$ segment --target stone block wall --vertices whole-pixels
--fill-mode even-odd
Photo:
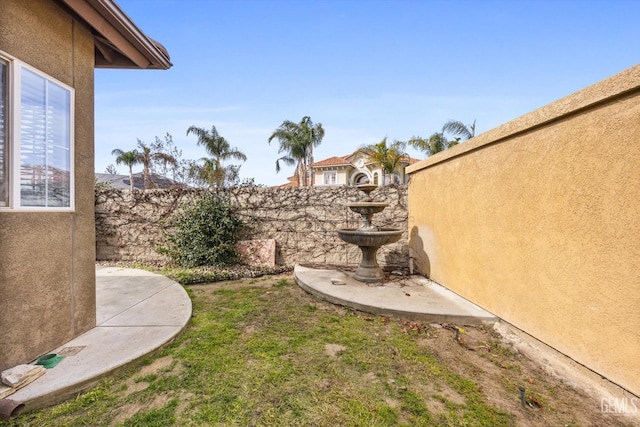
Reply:
[[[318,264],[357,265],[361,257],[359,249],[340,240],[335,232],[339,228],[355,228],[359,225],[360,216],[350,211],[346,204],[364,199],[364,194],[353,187],[335,187],[287,188],[243,187],[220,190],[229,200],[233,208],[245,225],[240,238],[248,240],[271,239],[276,240],[276,264],[292,266],[297,263]],[[108,189],[96,190],[95,212],[97,260],[157,263],[165,263],[170,260],[157,252],[156,248],[165,242],[165,232],[170,231],[172,219],[207,190],[178,189],[136,191]],[[384,201],[390,205],[382,212],[373,216],[373,222],[375,226],[401,228],[405,231],[401,239],[396,243],[381,248],[377,255],[380,265],[387,268],[404,268],[408,267],[407,222],[407,186],[389,186],[378,189],[371,194],[375,201]]]

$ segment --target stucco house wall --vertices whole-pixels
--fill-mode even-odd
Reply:
[[[398,165],[394,173],[387,175],[385,183],[384,178],[385,175],[380,165],[375,162],[371,161],[370,157],[362,150],[358,150],[349,155],[340,157],[333,157],[316,162],[312,166],[314,177],[313,186],[358,185],[364,178],[370,183],[375,183],[380,187],[386,184],[406,184],[408,179],[405,170],[407,165],[417,162],[419,160],[407,157]],[[325,173],[335,173],[337,178],[335,183],[325,183]]]
[[[640,117],[640,66],[636,66],[410,167],[409,200],[409,236],[416,267],[422,273],[528,333],[631,392],[640,396],[640,292]]]
[[[337,175],[338,179],[338,185],[348,185],[348,171],[346,170],[339,170]]]
[[[75,212],[40,212],[0,211],[0,321],[3,331],[0,341],[0,370],[28,361],[95,326],[95,269],[93,191],[75,191]],[[75,188],[92,188],[94,179],[93,146],[93,88],[94,46],[92,34],[50,0],[3,0],[0,4],[0,50],[49,75],[75,89],[74,130]]]
[[[0,370],[32,360],[92,328],[96,322],[95,291],[94,152],[94,68],[168,69],[172,65],[165,47],[145,35],[112,0],[1,0],[0,5],[0,51],[3,73],[10,77],[2,82],[3,112],[9,112],[2,122],[2,164],[9,173],[0,175],[1,198],[0,203],[0,322],[3,332],[0,342]],[[41,156],[46,151],[54,155]],[[55,98],[64,92],[63,98]]]

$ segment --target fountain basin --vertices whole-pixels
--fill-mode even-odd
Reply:
[[[373,215],[380,212],[384,210],[388,205],[387,203],[373,202],[361,202],[359,203],[352,203],[347,205],[351,210],[361,215],[361,222],[359,228],[360,230],[375,231],[378,229],[371,225]]]
[[[344,241],[358,246],[362,253],[362,259],[353,277],[357,280],[363,282],[379,282],[383,280],[384,275],[382,270],[377,262],[377,252],[380,247],[387,244],[395,242],[401,238],[403,230],[394,228],[370,229],[338,229],[338,235]]]
[[[382,212],[388,205],[388,203],[378,202],[362,202],[358,203],[351,203],[347,205],[351,210],[357,213],[367,215],[372,215],[376,213]]]
[[[358,246],[371,247],[378,247],[398,241],[402,234],[403,230],[394,228],[386,228],[366,230],[349,228],[350,229],[338,229],[338,236],[344,241]]]

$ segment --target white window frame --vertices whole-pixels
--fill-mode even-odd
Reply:
[[[323,173],[323,181],[324,185],[330,186],[331,185],[338,185],[338,172],[336,171],[326,171],[324,172]],[[334,181],[332,182],[327,182],[329,181]],[[333,179],[329,178],[332,177]]]
[[[10,113],[9,112],[10,108],[9,104],[10,100],[9,93],[10,93],[11,83],[9,80],[10,75],[9,70],[10,61],[0,56],[1,64],[5,65],[6,69],[5,77],[6,87],[1,80],[0,85],[2,85],[2,90],[6,89],[6,93],[0,93],[2,97],[1,101],[3,105],[1,113],[3,113],[2,122],[3,127],[0,129],[1,143],[2,155],[0,167],[0,178],[1,182],[0,187],[0,209],[9,206],[8,199],[9,190],[8,185],[9,179],[8,170],[8,166],[11,160],[11,153],[9,149]]]
[[[8,194],[8,204],[4,206],[0,203],[0,211],[22,211],[71,212],[75,211],[75,170],[74,157],[75,137],[74,133],[75,123],[74,111],[75,107],[75,89],[62,82],[0,50],[0,57],[8,63],[9,89],[7,106],[5,106],[7,112],[5,125],[8,129],[5,135],[7,139],[4,156],[7,180],[5,184]],[[69,137],[68,155],[69,169],[69,206],[21,206],[20,176],[21,162],[21,77],[23,68],[69,92],[69,109],[68,113],[69,125],[68,133]]]

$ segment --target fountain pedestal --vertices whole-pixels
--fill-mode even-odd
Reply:
[[[400,239],[402,233],[402,229],[388,228],[378,229],[371,224],[372,216],[376,213],[381,212],[389,205],[385,203],[373,202],[368,194],[378,186],[372,185],[361,185],[356,187],[367,194],[365,201],[357,203],[352,203],[348,205],[351,210],[360,214],[362,218],[358,229],[338,229],[338,235],[345,242],[356,245],[361,249],[362,255],[362,259],[358,267],[354,276],[355,279],[363,282],[379,282],[383,279],[384,275],[377,261],[377,251],[381,246],[395,242]]]
[[[377,261],[377,251],[381,246],[395,242],[400,239],[403,230],[397,229],[375,229],[370,230],[352,229],[338,229],[338,236],[344,241],[358,246],[362,253],[362,259],[354,275],[354,279],[364,282],[379,282],[383,279],[384,275]]]

